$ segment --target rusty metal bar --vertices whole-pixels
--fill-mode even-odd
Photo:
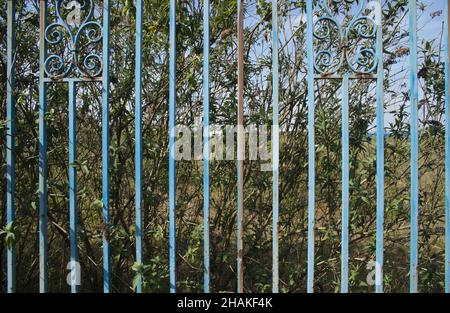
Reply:
[[[410,227],[411,231],[410,246],[410,293],[418,293],[418,264],[419,260],[418,253],[418,245],[419,227],[418,223],[419,213],[419,166],[418,162],[419,148],[419,130],[418,107],[419,102],[418,97],[418,73],[417,20],[417,4],[416,0],[409,0],[409,23],[410,69],[410,104],[411,112],[410,116],[411,142],[411,185],[410,194],[411,198],[410,202],[411,218]]]
[[[40,61],[40,67],[39,74],[40,78],[39,85],[39,289],[41,293],[46,293],[48,290],[47,248],[47,162],[47,126],[45,118],[47,110],[47,89],[45,79],[44,63],[46,58],[46,40],[44,39],[44,35],[46,27],[47,9],[45,0],[40,0],[40,34],[39,38]]]

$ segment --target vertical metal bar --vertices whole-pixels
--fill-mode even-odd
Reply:
[[[279,47],[278,38],[278,0],[273,0],[272,3],[272,86],[272,102],[273,104],[272,129],[272,207],[273,212],[272,229],[272,293],[279,293],[279,259],[278,236],[279,208],[279,58],[278,51]]]
[[[445,196],[446,218],[446,233],[445,266],[445,292],[450,294],[450,68],[449,64],[450,60],[449,37],[450,33],[450,21],[449,23],[450,9],[449,0],[445,0],[444,3],[445,6],[444,11],[444,21],[445,25],[444,30],[444,39],[445,61],[445,126],[446,130],[445,135],[445,149],[446,153],[445,160]]]
[[[343,77],[342,94],[342,227],[341,260],[341,293],[348,293],[348,276],[349,238],[349,75],[345,74]]]
[[[210,222],[210,192],[209,169],[209,161],[210,157],[209,148],[209,112],[210,98],[209,71],[210,49],[210,31],[209,27],[210,7],[210,0],[204,0],[203,31],[203,49],[204,47],[203,56],[203,125],[203,171],[204,205],[204,267],[204,293],[210,293],[210,232],[209,228]]]
[[[174,146],[175,142],[176,102],[176,0],[170,0],[170,53],[169,86],[169,250],[170,284],[170,293],[176,293],[176,242],[175,207],[175,194],[176,190],[175,186],[176,182],[175,177],[175,169]]]
[[[136,0],[136,53],[135,76],[135,169],[136,215],[136,261],[139,265],[143,263],[142,254],[142,177],[142,79],[141,75],[142,71],[142,36],[143,22],[142,18],[143,12],[143,0]],[[142,272],[137,272],[138,280],[136,288],[137,293],[142,293]]]
[[[71,282],[71,292],[74,293],[78,292],[77,278],[79,273],[77,264],[78,260],[77,245],[77,197],[76,148],[76,82],[70,79],[69,84],[69,204],[70,226],[70,248]]]
[[[376,262],[375,283],[376,293],[383,293],[383,275],[384,253],[384,236],[383,232],[384,228],[384,77],[383,54],[383,44],[381,0],[378,0],[378,3],[377,22],[376,52],[378,61],[377,76],[376,99],[377,103],[376,107],[377,133],[377,200],[376,245]]]
[[[315,231],[315,128],[314,124],[315,118],[315,105],[314,82],[314,63],[313,30],[313,0],[307,0],[307,66],[308,74],[307,78],[308,82],[308,249],[307,253],[308,257],[307,278],[307,289],[308,293],[314,293],[314,263]]]
[[[417,280],[418,253],[418,215],[419,211],[418,204],[419,183],[418,162],[419,145],[418,116],[418,84],[417,75],[418,71],[417,52],[417,13],[416,0],[410,0],[409,5],[410,17],[409,21],[410,35],[410,88],[411,114],[410,118],[411,136],[411,206],[411,218],[410,269],[410,293],[417,293],[418,278]]]
[[[45,73],[44,68],[44,64],[46,56],[45,32],[47,13],[47,9],[45,0],[40,0],[40,68],[39,73],[40,77],[39,88],[39,289],[41,293],[46,293],[48,289],[47,258],[47,127],[45,117],[47,109],[47,92],[46,85],[44,81]]]
[[[238,0],[238,20],[237,24],[238,30],[238,41],[237,45],[238,55],[238,113],[237,123],[238,125],[237,140],[237,219],[237,292],[242,294],[244,290],[243,283],[243,184],[244,176],[243,178],[245,152],[244,131],[243,132],[244,124],[244,57],[243,53],[244,45],[244,31],[243,27],[244,13],[244,0]]]
[[[103,279],[103,283],[104,293],[110,293],[110,252],[109,237],[110,225],[109,196],[109,163],[110,159],[109,154],[109,98],[110,82],[109,71],[110,51],[109,47],[110,39],[110,0],[103,0],[103,76],[102,99],[102,181],[103,214],[103,270],[104,274]]]
[[[14,69],[15,49],[15,16],[16,12],[15,1],[9,0],[7,4],[7,89],[7,108],[6,117],[7,121],[6,134],[7,138],[6,143],[6,160],[7,166],[6,170],[7,176],[7,196],[6,200],[7,210],[7,224],[13,224],[15,220],[14,195],[15,185],[15,159],[14,142],[15,136],[14,132],[15,128],[15,73]],[[15,271],[16,273],[15,254],[15,243],[8,244],[7,251],[7,292],[11,293],[15,292],[16,282]]]

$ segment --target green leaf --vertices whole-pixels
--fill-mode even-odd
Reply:
[[[91,206],[92,208],[101,209],[103,208],[103,201],[98,199],[94,201],[91,204]]]
[[[136,262],[135,262],[132,267],[132,270],[138,273],[141,273],[142,274],[144,267],[142,263]]]
[[[13,222],[10,222],[4,227],[2,231],[0,231],[0,235],[5,235],[5,240],[6,244],[9,248],[13,247],[17,239],[17,228]]]

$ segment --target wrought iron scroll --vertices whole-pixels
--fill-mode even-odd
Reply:
[[[347,72],[351,72],[355,74],[372,74],[376,72],[378,61],[374,47],[377,32],[376,21],[370,15],[364,15],[368,5],[368,0],[322,0],[319,4],[319,11],[321,15],[314,23],[315,55],[314,60],[314,68],[316,73],[326,76]],[[346,14],[351,8],[355,13],[352,17]],[[339,19],[342,14],[343,18]]]

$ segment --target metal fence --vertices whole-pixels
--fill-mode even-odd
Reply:
[[[349,223],[349,80],[366,79],[376,81],[376,145],[377,149],[376,164],[377,191],[376,196],[376,292],[383,293],[384,151],[384,95],[382,1],[352,0],[306,0],[307,18],[306,40],[307,47],[308,119],[308,244],[307,291],[314,292],[315,228],[315,81],[332,79],[342,81],[342,215],[341,292],[348,293]],[[101,1],[102,23],[95,7],[100,4],[93,0],[76,1],[58,0],[53,2],[55,15],[50,20],[47,10],[49,1],[40,0],[39,158],[39,280],[40,292],[48,292],[47,255],[47,138],[45,117],[47,109],[47,85],[58,83],[68,83],[69,131],[69,184],[71,291],[77,292],[77,212],[76,123],[76,109],[77,87],[79,83],[102,82],[103,253],[103,284],[105,293],[110,292],[109,193],[109,120],[110,0]],[[418,292],[418,236],[419,190],[418,156],[419,150],[417,22],[417,1],[409,0],[411,131],[411,199],[410,292]],[[170,291],[176,293],[175,188],[175,160],[174,156],[176,109],[176,0],[170,0],[169,171],[169,247]],[[279,116],[278,3],[274,0],[272,4],[272,28],[273,130],[272,137],[273,194],[272,256],[273,260],[273,293],[279,292],[278,232],[279,210]],[[142,263],[142,109],[142,48],[143,0],[136,0],[135,131],[136,233],[136,262]],[[8,82],[7,87],[7,224],[14,223],[14,191],[15,187],[14,162],[14,128],[15,108],[14,85],[15,17],[15,1],[8,0],[7,47]],[[445,290],[450,293],[450,153],[449,34],[449,3],[445,0],[445,28],[445,137],[445,192],[446,223]],[[243,159],[245,137],[238,131],[237,190],[237,292],[244,292],[243,256],[244,166]],[[210,292],[210,242],[209,231],[210,209],[209,154],[206,152],[203,163],[204,203],[204,292]],[[238,125],[244,125],[244,0],[238,0]],[[209,129],[209,30],[210,0],[204,0],[203,101],[203,128]],[[7,292],[15,292],[15,246],[9,244],[7,252]],[[333,7],[342,3],[357,6],[357,12],[348,23],[342,23]],[[349,46],[349,35],[356,35],[363,44],[355,48]],[[209,134],[203,131],[203,151],[209,151]],[[332,27],[339,37],[333,42],[328,41]],[[375,6],[375,15],[367,15],[367,5]],[[142,277],[139,277],[136,292],[142,292]],[[66,51],[62,57],[58,52]]]

